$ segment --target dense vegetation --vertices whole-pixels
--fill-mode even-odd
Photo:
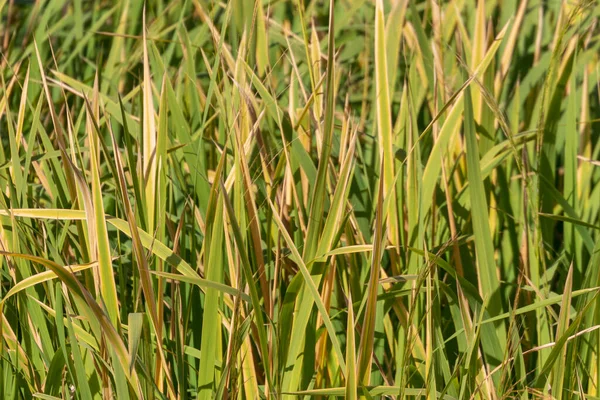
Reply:
[[[401,398],[490,399],[519,398],[598,399],[600,395],[600,168],[600,114],[599,5],[594,1],[492,0],[375,0],[125,0],[0,0],[0,331],[0,399],[184,399]]]

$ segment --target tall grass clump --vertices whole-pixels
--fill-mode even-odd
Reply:
[[[385,399],[599,399],[600,395],[600,4],[591,0],[335,0],[0,0],[0,399]]]

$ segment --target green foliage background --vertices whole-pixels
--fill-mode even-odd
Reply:
[[[519,398],[595,399],[600,397],[600,253],[599,28],[600,6],[594,1],[492,0],[328,0],[118,0],[0,0],[0,370],[0,399],[174,399],[411,398],[490,399]]]

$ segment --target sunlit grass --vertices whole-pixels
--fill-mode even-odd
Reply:
[[[600,397],[600,240],[599,29],[600,6],[592,1],[497,1],[319,0],[0,1],[0,333],[0,399],[292,399],[299,398],[594,399]]]

